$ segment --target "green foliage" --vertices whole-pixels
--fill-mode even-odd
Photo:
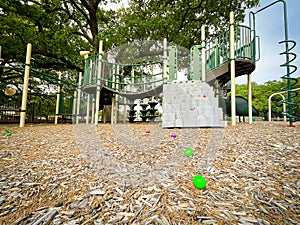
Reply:
[[[160,40],[165,37],[170,41],[182,46],[189,47],[200,42],[200,26],[205,23],[216,32],[228,27],[228,19],[229,11],[234,10],[238,21],[243,18],[245,8],[255,6],[259,0],[248,0],[240,1],[236,0],[216,1],[169,1],[161,0],[139,1],[132,0],[129,8],[122,8],[117,11],[106,11],[102,8],[106,1],[102,0],[55,0],[51,1],[43,0],[39,1],[31,0],[0,0],[1,10],[0,26],[1,32],[0,44],[4,49],[3,53],[4,63],[10,63],[17,62],[21,64],[25,61],[26,43],[33,43],[33,56],[32,65],[49,73],[55,73],[52,71],[66,71],[76,78],[79,71],[83,71],[83,60],[78,55],[80,50],[89,50],[94,53],[98,53],[98,43],[100,39],[105,40],[104,48],[108,48],[137,40]]]
[[[130,1],[130,7],[117,10],[104,10],[103,7],[108,1],[102,0],[0,0],[0,46],[2,46],[2,60],[0,64],[0,83],[4,87],[8,84],[15,85],[20,96],[23,80],[23,73],[27,43],[32,43],[31,67],[41,72],[57,77],[59,70],[63,75],[63,79],[73,83],[78,83],[78,73],[84,70],[84,60],[79,55],[79,51],[88,50],[97,54],[99,40],[104,40],[105,51],[117,46],[136,40],[161,40],[166,37],[169,42],[188,48],[195,44],[200,43],[200,26],[205,23],[215,33],[228,28],[229,12],[234,10],[237,21],[241,21],[244,16],[244,9],[258,4],[259,0],[227,0],[219,1],[205,0],[183,1],[149,0],[145,1],[135,0]],[[57,88],[44,79],[31,79],[30,90],[31,95],[39,96],[36,101],[44,101],[48,97],[44,89],[47,85],[52,92]],[[64,85],[62,88],[66,96],[73,95],[74,87]],[[1,67],[5,65],[19,68],[13,70]]]
[[[260,1],[241,1],[237,0],[215,1],[205,0],[199,1],[186,1],[151,0],[147,1],[133,0],[129,9],[123,9],[119,11],[114,19],[114,23],[111,24],[113,30],[117,30],[117,35],[113,37],[117,43],[118,43],[121,38],[124,42],[136,40],[160,40],[167,37],[168,41],[190,49],[191,45],[200,44],[201,33],[200,35],[201,24],[207,25],[209,29],[215,33],[215,34],[225,29],[228,29],[229,17],[229,12],[233,10],[237,21],[243,20],[244,16],[244,9],[256,5]]]
[[[286,87],[286,81],[279,81],[273,80],[265,83],[261,85],[259,85],[256,83],[252,83],[252,101],[253,99],[252,105],[259,111],[260,115],[266,115],[268,111],[268,102],[269,96],[275,93],[282,91],[282,88]],[[278,115],[282,113],[283,109],[282,104],[282,97],[279,95],[275,95],[272,99],[271,106],[272,109],[272,113],[278,114]],[[236,85],[236,96],[241,96],[247,99],[248,99],[248,91],[246,83],[241,85]],[[300,95],[299,95],[292,99],[294,103],[300,103]],[[300,78],[298,78],[298,83],[292,88],[299,88],[300,86]],[[299,107],[293,112],[296,114],[300,114],[300,109]],[[286,93],[282,95],[286,98],[287,98],[287,94]]]

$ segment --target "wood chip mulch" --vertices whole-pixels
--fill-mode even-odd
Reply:
[[[255,224],[263,225],[274,224],[300,224],[300,124],[294,128],[287,127],[287,122],[255,122],[251,124],[240,123],[226,128],[162,129],[159,123],[109,124],[101,124],[97,127],[89,124],[69,125],[27,125],[23,128],[13,125],[0,125],[0,225],[42,225],[51,224],[55,225],[114,224],[158,224],[162,225],[179,224]],[[197,189],[193,183],[193,178],[198,173],[206,179],[206,189]],[[189,147],[195,150],[194,156],[184,156],[184,150]]]

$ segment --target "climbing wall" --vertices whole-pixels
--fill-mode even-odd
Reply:
[[[214,96],[214,92],[212,88],[207,83],[199,81],[185,81],[181,82],[173,82],[163,85],[163,109],[162,128],[169,128],[200,127],[225,127],[227,123],[223,119],[223,110],[218,105],[218,98]]]

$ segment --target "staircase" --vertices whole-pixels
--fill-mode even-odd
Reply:
[[[223,117],[223,110],[218,105],[218,98],[214,96],[214,92],[212,87],[210,87],[207,83],[199,81],[185,81],[181,82],[175,82],[164,84],[163,89],[163,109],[162,128],[172,128],[205,127],[226,127],[227,124],[226,121],[222,121]]]

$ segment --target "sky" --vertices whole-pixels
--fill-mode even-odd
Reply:
[[[283,4],[280,2],[256,14],[255,18],[256,22],[256,33],[260,38],[260,60],[256,62],[256,68],[252,75],[252,82],[255,82],[259,84],[263,84],[270,80],[281,80],[281,76],[286,74],[286,67],[280,67],[280,65],[286,62],[284,55],[279,54],[285,50],[285,45],[277,43],[285,39],[284,30],[284,23]],[[299,68],[291,77],[300,77],[300,24],[298,23],[300,14],[300,0],[286,0],[287,5],[288,27],[288,38],[297,42],[297,46],[291,51],[297,54],[297,58],[291,63],[295,65]],[[244,24],[248,26],[249,14],[250,11],[255,12],[264,7],[276,1],[277,0],[260,0],[260,6],[247,10]],[[118,4],[110,4],[110,8],[120,8],[128,5],[128,0],[123,0]],[[242,76],[235,79],[237,84],[247,84],[247,76]]]
[[[285,50],[285,45],[277,43],[285,39],[284,33],[283,4],[280,2],[256,14],[255,18],[256,22],[256,32],[259,37],[260,35],[260,53],[261,57],[259,61],[257,61],[255,70],[252,74],[252,81],[257,83],[262,84],[270,80],[281,80],[281,76],[286,75],[286,68],[280,67],[281,64],[285,63],[285,56],[279,54]],[[300,26],[299,22],[300,10],[300,0],[286,0],[287,5],[288,27],[288,38],[297,42],[297,46],[291,51],[297,54],[297,58],[292,64],[296,65],[299,69],[291,76],[296,77],[300,77]],[[245,24],[248,24],[249,11],[255,12],[264,7],[276,1],[274,0],[260,0],[260,6],[247,11],[245,20]],[[237,84],[247,84],[247,76],[243,76],[235,79]]]

